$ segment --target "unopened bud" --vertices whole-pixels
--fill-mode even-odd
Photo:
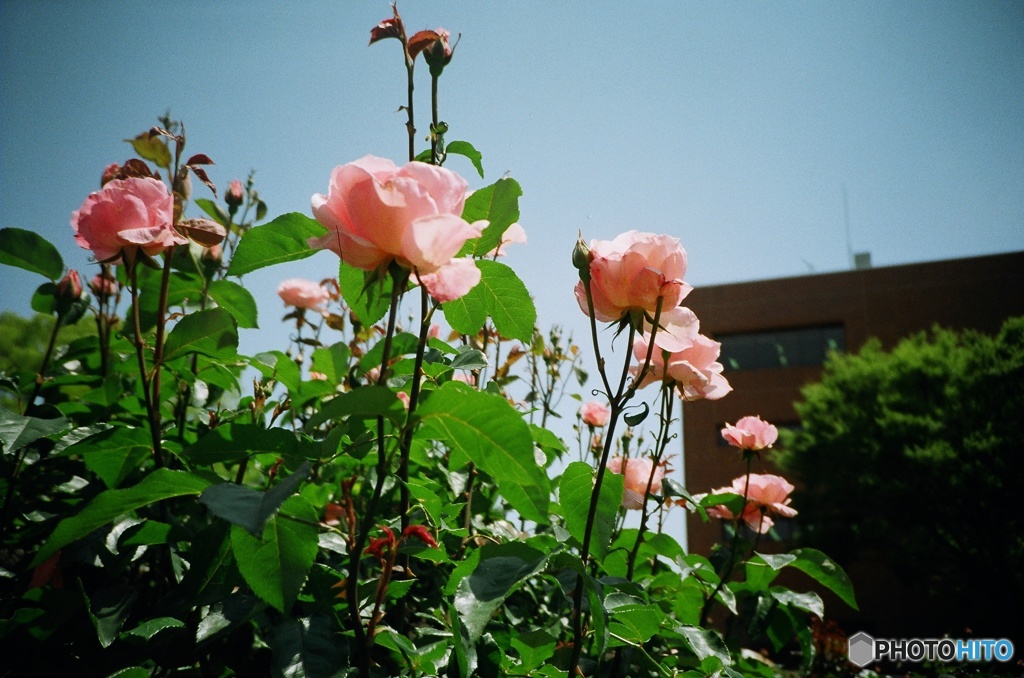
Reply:
[[[228,206],[229,213],[233,215],[238,209],[243,202],[245,197],[245,192],[242,183],[236,179],[230,182],[228,189],[225,194],[225,201]]]
[[[438,36],[423,52],[423,56],[429,67],[430,72],[433,77],[439,77],[445,68],[451,61],[453,54],[453,49],[449,43],[450,33],[445,29],[439,28],[435,31]]]
[[[587,246],[580,233],[572,254],[572,264],[579,272],[580,280],[586,283],[591,279],[590,265],[592,258],[591,249]]]
[[[97,274],[90,280],[89,285],[90,290],[100,299],[116,295],[118,288],[118,281],[114,278],[105,276],[102,274]]]
[[[76,270],[72,269],[57,283],[56,296],[59,304],[66,304],[70,305],[81,298],[83,289],[79,274]]]
[[[101,186],[103,186],[113,179],[117,178],[122,168],[116,163],[112,163],[106,167],[101,178]]]

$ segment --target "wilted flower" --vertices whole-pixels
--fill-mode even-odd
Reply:
[[[648,492],[648,482],[650,481],[650,492],[657,494],[661,492],[664,475],[664,470],[661,466],[655,467],[653,461],[648,458],[625,459],[621,457],[613,457],[608,462],[606,467],[608,471],[624,476],[624,491],[622,501],[622,506],[627,509],[638,510],[642,508]],[[652,469],[654,474],[652,479]]]

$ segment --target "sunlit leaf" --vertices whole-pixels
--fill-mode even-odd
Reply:
[[[258,328],[258,310],[255,300],[249,291],[239,284],[229,280],[214,280],[209,286],[208,293],[219,306],[230,312],[241,328],[253,329]]]
[[[0,232],[0,264],[5,264],[43,275],[55,282],[63,275],[64,263],[56,247],[43,237],[32,231],[16,228],[2,228]]]
[[[198,353],[214,358],[231,358],[237,355],[238,338],[235,321],[230,312],[222,308],[217,308],[192,313],[181,319],[170,332],[165,343],[163,358],[165,363],[190,353]]]
[[[566,529],[582,544],[584,540],[590,505],[596,479],[596,468],[585,462],[573,462],[566,467],[559,482],[559,502],[562,508]],[[623,476],[606,472],[603,477],[600,495],[596,509],[595,520],[590,545],[590,552],[602,561],[607,554],[618,510],[621,504],[623,491]]]
[[[475,335],[482,327],[487,316],[491,317],[496,330],[503,337],[527,341],[531,339],[536,319],[536,308],[526,286],[510,267],[499,262],[480,260],[475,263],[481,272],[481,281],[463,297],[447,302],[443,305],[445,317],[454,330],[463,334]]]
[[[308,240],[323,235],[327,230],[315,220],[300,213],[287,213],[266,224],[246,231],[239,242],[228,270],[229,275],[240,276],[274,264],[304,259],[319,251],[309,247]]]

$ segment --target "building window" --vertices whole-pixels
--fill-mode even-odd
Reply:
[[[829,351],[846,349],[843,325],[822,326],[719,335],[714,338],[722,344],[720,363],[733,370],[743,370],[822,365]]]

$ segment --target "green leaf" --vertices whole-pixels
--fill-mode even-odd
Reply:
[[[596,469],[586,462],[572,462],[563,473],[559,485],[559,501],[561,505],[566,527],[574,538],[583,543],[590,505],[596,479]],[[603,560],[608,552],[616,517],[622,500],[623,488],[623,476],[606,471],[602,483],[590,546],[590,550],[599,560]]]
[[[227,228],[230,221],[229,216],[220,205],[211,200],[203,198],[196,198],[193,202],[217,223]]]
[[[310,430],[329,420],[350,416],[365,418],[383,416],[397,424],[404,423],[406,416],[405,408],[393,390],[383,386],[372,385],[361,387],[341,394],[324,403],[305,425]]]
[[[611,618],[609,622],[609,632],[630,643],[638,645],[647,641],[659,631],[663,615],[656,605],[638,605],[634,604],[616,608],[611,613]]]
[[[745,567],[746,572],[745,583],[753,591],[764,591],[776,577],[779,570],[786,565],[791,563],[797,558],[790,554],[779,554],[775,555],[755,553],[755,555],[746,562]]]
[[[240,240],[228,270],[228,275],[240,276],[265,267],[285,262],[304,259],[319,251],[309,247],[308,240],[323,235],[327,230],[315,220],[300,213],[289,213],[280,216],[267,224],[247,230]]]
[[[171,155],[170,151],[160,135],[156,134],[151,134],[147,131],[140,134],[133,139],[126,139],[125,141],[131,144],[136,153],[142,158],[153,162],[161,168],[170,169]]]
[[[510,267],[499,262],[480,260],[475,263],[481,272],[481,281],[463,297],[447,302],[443,305],[445,316],[452,328],[459,333],[473,335],[480,330],[487,316],[492,318],[495,327],[502,336],[523,341],[530,341],[536,320],[536,308],[526,286]]]
[[[456,154],[461,155],[469,159],[481,178],[484,178],[484,171],[482,165],[482,155],[473,145],[465,141],[456,140],[448,143],[445,148],[445,152],[449,154]]]
[[[328,347],[319,347],[314,350],[312,356],[312,370],[323,374],[327,377],[327,381],[332,384],[338,384],[343,382],[348,372],[348,363],[351,355],[350,350],[345,341],[340,341]]]
[[[502,397],[477,391],[457,382],[448,382],[432,392],[416,413],[422,417],[422,425],[417,434],[421,438],[443,440],[464,454],[478,467],[493,477],[502,493],[523,517],[541,523],[548,523],[549,491],[548,477],[535,460],[530,430],[518,412]],[[517,487],[523,493],[518,496],[508,490]]]
[[[163,630],[170,628],[183,628],[185,623],[172,617],[160,617],[143,622],[131,630],[124,633],[124,635],[136,636],[148,640]]]
[[[164,499],[188,495],[199,495],[209,484],[208,480],[185,472],[166,469],[157,469],[132,488],[104,491],[98,495],[79,513],[60,522],[49,539],[36,555],[31,564],[34,568],[64,546],[84,537],[100,527],[112,521],[121,515]]]
[[[481,351],[468,346],[460,347],[459,353],[452,359],[450,366],[453,369],[475,370],[473,369],[484,369],[489,367],[489,362],[485,354]]]
[[[513,223],[518,221],[520,213],[517,199],[522,196],[522,188],[515,179],[503,178],[491,185],[475,191],[465,202],[462,218],[471,223],[485,219],[490,222],[479,238],[468,241],[458,255],[472,254],[482,257],[498,246],[505,231]]]
[[[527,633],[514,633],[511,639],[511,646],[518,652],[522,662],[522,670],[528,672],[538,667],[553,656],[557,639],[546,631],[538,630]]]
[[[791,606],[817,616],[824,619],[824,604],[819,595],[814,592],[799,593],[782,587],[773,587],[770,592],[770,595],[781,604]]]
[[[730,665],[732,661],[730,652],[721,637],[715,630],[686,625],[679,625],[674,628],[701,662],[710,657],[714,657],[720,660],[723,665]]]
[[[344,637],[335,633],[334,626],[328,617],[321,615],[293,619],[282,619],[272,628],[268,643],[272,652],[273,662],[272,671],[274,676],[297,678],[327,678],[342,675],[347,664],[349,654]]]
[[[31,298],[30,303],[31,308],[38,313],[49,315],[55,314],[57,308],[56,293],[56,283],[48,282],[40,285],[34,292]]]
[[[258,311],[256,303],[250,292],[239,284],[229,280],[215,280],[209,285],[208,293],[218,305],[231,313],[240,328],[254,329],[258,328]]]
[[[643,411],[632,414],[626,415],[623,418],[627,425],[633,427],[637,426],[646,419],[650,411],[649,405],[645,402],[642,403]]]
[[[202,492],[199,501],[208,507],[213,514],[243,528],[256,537],[261,534],[268,519],[276,513],[287,498],[292,495],[307,476],[311,465],[307,460],[295,472],[266,492],[259,492],[247,487],[231,483],[226,483],[210,486]]]
[[[184,456],[192,465],[208,465],[216,463],[228,463],[240,460],[258,452],[271,452],[279,456],[285,457],[297,454],[301,443],[294,432],[281,428],[266,429],[261,426],[250,424],[232,423],[219,426],[206,434],[193,445],[185,449]]]
[[[165,363],[190,353],[197,353],[214,358],[229,359],[237,356],[238,337],[234,319],[228,311],[222,308],[216,308],[189,314],[180,320],[170,332],[165,343],[163,358]]]
[[[788,565],[804,572],[831,590],[848,605],[855,610],[859,609],[855,600],[852,584],[845,572],[837,563],[820,551],[809,548],[801,548],[791,551],[791,555],[795,555],[797,559]]]
[[[495,611],[502,605],[506,597],[520,586],[525,580],[545,567],[547,558],[545,554],[525,544],[513,542],[503,544],[482,546],[478,563],[472,574],[460,581],[455,596],[455,605],[472,644],[480,638],[486,625]]]
[[[338,283],[341,294],[350,309],[364,326],[369,326],[374,324],[384,317],[389,308],[393,286],[393,280],[389,275],[378,283],[366,284],[367,272],[346,264],[342,261],[339,265]]]
[[[297,394],[301,388],[301,375],[298,367],[295,362],[281,351],[274,350],[257,354],[250,361],[250,365],[260,371],[264,377],[275,380],[284,386],[290,393]]]
[[[102,647],[107,648],[116,640],[137,596],[135,591],[129,584],[122,584],[95,592],[90,598],[79,579],[79,585],[86,599],[88,615],[97,633],[98,639]]]
[[[43,419],[21,415],[4,408],[0,408],[0,443],[3,443],[5,453],[9,454],[22,448],[38,439],[64,431],[71,427],[71,423],[66,419],[62,418],[52,419]]]
[[[16,228],[2,228],[0,232],[0,263],[12,266],[43,275],[53,281],[60,279],[64,271],[64,262],[56,247],[43,237],[32,231]]]
[[[113,489],[117,487],[152,454],[152,440],[148,431],[140,428],[119,427],[106,430],[66,449],[64,454],[81,454],[86,467],[100,477],[108,488]]]
[[[297,597],[318,550],[318,530],[315,525],[318,518],[312,506],[302,496],[292,496],[285,503],[281,511],[308,522],[293,521],[281,514],[271,517],[263,532],[262,538],[254,537],[241,526],[233,525],[231,529],[232,547],[239,570],[246,582],[256,595],[282,613],[287,613]]]

